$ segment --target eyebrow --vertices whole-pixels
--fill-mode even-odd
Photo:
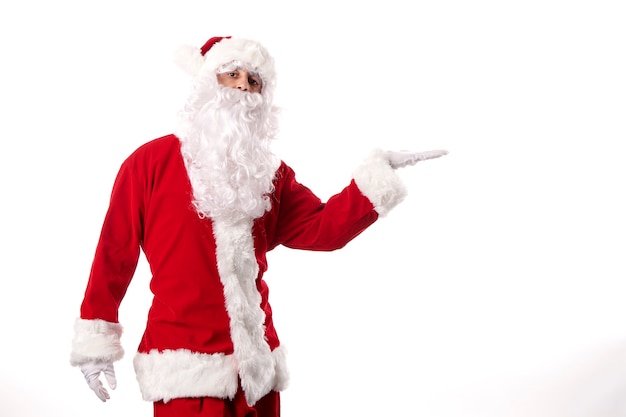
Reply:
[[[220,74],[230,73],[235,71],[239,72],[243,71],[248,72],[249,76],[256,77],[262,80],[262,77],[259,73],[255,71],[251,71],[245,68],[241,67],[237,67],[237,68],[228,69],[224,71],[220,72]]]

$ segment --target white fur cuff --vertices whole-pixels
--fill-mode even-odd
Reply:
[[[353,177],[358,187],[365,196],[371,201],[375,209],[381,217],[385,216],[390,210],[403,201],[407,194],[406,187],[389,163],[382,150],[376,149],[370,155],[361,166],[354,171]]]
[[[113,362],[121,359],[124,355],[124,351],[121,345],[122,326],[117,323],[108,322],[100,319],[88,320],[79,318],[75,320],[74,329],[74,338],[72,342],[72,349],[70,357],[70,364],[73,366],[80,366],[88,362],[94,361],[101,362]]]

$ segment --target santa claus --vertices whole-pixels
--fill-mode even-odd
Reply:
[[[374,151],[355,172],[351,183],[324,203],[296,180],[294,171],[271,152],[271,143],[277,133],[277,112],[272,100],[276,81],[273,59],[262,45],[252,40],[220,37],[211,39],[201,48],[185,48],[177,61],[193,75],[192,92],[180,116],[180,124],[175,132],[140,146],[123,163],[116,178],[91,269],[72,344],[71,364],[81,369],[90,387],[103,402],[110,396],[99,378],[102,373],[112,389],[116,384],[113,363],[123,357],[118,309],[137,266],[140,251],[144,252],[152,273],[150,288],[154,295],[144,332],[133,363],[144,400],[154,402],[154,416],[245,416],[274,417],[279,415],[279,392],[287,386],[288,376],[285,353],[274,328],[267,287],[263,275],[267,268],[266,253],[278,245],[307,250],[338,250],[405,198],[406,189],[394,169],[447,154],[443,151],[411,152]]]

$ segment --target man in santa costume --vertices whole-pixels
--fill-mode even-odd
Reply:
[[[116,384],[113,363],[123,357],[118,309],[137,266],[140,250],[144,252],[152,273],[150,288],[154,295],[144,334],[133,362],[143,399],[153,402],[155,417],[215,416],[279,417],[279,392],[287,386],[288,376],[285,353],[274,328],[266,283],[262,277],[267,268],[266,253],[278,245],[301,249],[327,251],[341,248],[404,199],[407,191],[394,169],[447,154],[443,151],[413,152],[374,151],[354,173],[351,183],[325,203],[297,181],[293,170],[273,154],[269,146],[277,131],[277,112],[272,100],[276,81],[274,61],[263,46],[253,40],[219,37],[210,39],[202,48],[184,48],[177,62],[194,75],[192,91],[180,117],[180,124],[174,133],[143,144],[124,161],[115,180],[75,330],[70,362],[81,369],[89,386],[103,402],[110,397],[100,378],[102,373],[112,389]]]

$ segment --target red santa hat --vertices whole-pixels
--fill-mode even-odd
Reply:
[[[268,52],[259,42],[247,39],[227,37],[212,37],[200,48],[188,45],[182,46],[176,53],[174,58],[176,63],[186,72],[193,76],[201,76],[208,73],[215,74],[223,66],[235,62],[250,70],[257,72],[262,79],[265,85],[271,85],[275,83],[275,73],[274,60]]]

